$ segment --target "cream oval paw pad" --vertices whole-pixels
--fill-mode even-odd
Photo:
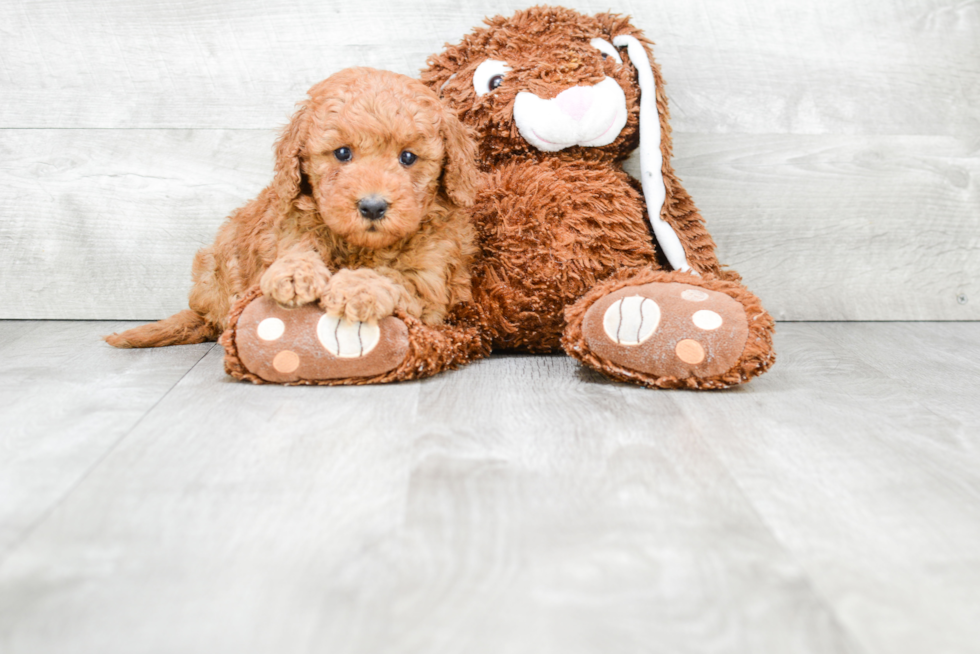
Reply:
[[[266,381],[281,383],[376,376],[392,370],[403,362],[408,353],[408,331],[404,322],[392,316],[370,323],[354,322],[327,315],[314,304],[292,309],[285,308],[270,299],[260,296],[246,306],[239,317],[235,332],[238,357],[250,372]]]
[[[702,330],[709,331],[719,328],[723,323],[722,317],[716,312],[708,310],[701,310],[694,313],[692,317],[693,324]]]
[[[354,322],[334,316],[324,314],[319,320],[317,326],[317,335],[320,342],[329,352],[341,358],[352,358],[364,356],[371,352],[377,345],[380,339],[380,330],[376,321],[366,322]]]
[[[634,295],[615,301],[605,312],[603,323],[604,330],[609,339],[621,345],[637,345],[642,343],[652,336],[657,327],[660,320],[660,311],[658,306],[653,300],[638,295]]]
[[[748,327],[744,309],[738,301],[723,293],[676,282],[647,284],[622,288],[598,300],[587,310],[583,323],[583,334],[594,353],[624,368],[650,374],[682,378],[711,376],[724,373],[737,363],[746,343]]]
[[[271,341],[278,340],[283,334],[285,330],[285,325],[282,320],[275,318],[266,318],[259,323],[256,332],[259,338],[266,341]]]

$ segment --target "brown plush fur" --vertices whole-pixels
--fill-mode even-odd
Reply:
[[[488,185],[478,195],[474,216],[481,253],[475,268],[473,294],[479,323],[495,347],[552,352],[563,344],[570,354],[613,377],[653,386],[722,387],[745,380],[771,366],[772,321],[751,294],[739,285],[739,274],[722,268],[702,218],[671,166],[672,147],[668,108],[659,66],[653,60],[650,42],[624,17],[613,14],[586,16],[565,8],[535,7],[508,17],[493,17],[462,40],[429,59],[421,78],[478,133],[482,168],[490,173]],[[579,321],[594,300],[622,285],[659,281],[670,268],[657,252],[639,184],[622,171],[622,163],[639,144],[640,93],[636,71],[625,49],[619,49],[622,66],[589,44],[594,37],[611,42],[619,35],[634,35],[646,49],[656,83],[666,197],[660,216],[678,235],[690,265],[702,276],[694,284],[725,292],[741,302],[752,322],[750,343],[733,370],[715,379],[683,381],[636,374],[600,360],[583,350]],[[530,91],[547,100],[572,86],[594,86],[605,77],[614,79],[625,93],[628,115],[626,126],[612,143],[598,147],[575,146],[554,152],[539,151],[522,138],[513,118],[515,101],[519,91]],[[510,68],[499,87],[479,97],[474,90],[473,74],[487,58],[506,62]]]
[[[259,284],[263,293],[287,307],[318,301],[324,310],[360,322],[395,314],[404,317],[409,327],[440,325],[455,305],[470,300],[470,262],[475,252],[472,225],[464,208],[473,204],[478,180],[473,142],[458,119],[421,82],[390,72],[360,68],[342,71],[313,87],[276,144],[275,179],[257,198],[231,215],[220,229],[214,244],[199,251],[194,259],[190,309],[168,319],[105,338],[115,347],[145,347],[214,340],[227,326],[230,308],[250,287]],[[358,201],[369,196],[381,196],[389,205],[381,220],[370,220],[359,213]],[[334,152],[345,146],[352,151],[351,161],[341,162]],[[419,158],[409,166],[398,159],[407,150]]]

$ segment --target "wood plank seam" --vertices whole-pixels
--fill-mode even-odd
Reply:
[[[203,353],[201,357],[183,373],[179,379],[173,384],[120,436],[80,475],[62,495],[42,512],[4,551],[0,551],[0,570],[4,567],[5,562],[19,547],[25,543],[32,533],[46,521],[68,498],[102,463],[143,421],[207,356],[218,345],[215,343]]]

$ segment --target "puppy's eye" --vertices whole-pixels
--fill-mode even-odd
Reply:
[[[413,165],[417,161],[418,157],[413,153],[409,151],[402,151],[399,157],[399,160],[401,164],[407,167]]]
[[[475,91],[478,97],[493,91],[499,87],[503,81],[507,72],[511,70],[509,66],[503,61],[491,60],[486,60],[479,64],[474,73],[473,82]]]
[[[334,150],[334,154],[337,160],[343,162],[347,162],[351,161],[353,155],[351,149],[345,146]]]

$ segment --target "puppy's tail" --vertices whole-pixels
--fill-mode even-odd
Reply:
[[[221,330],[216,326],[208,323],[204,317],[191,310],[184,310],[168,318],[128,330],[120,334],[116,333],[103,337],[107,343],[118,348],[140,348],[199,343],[216,340]]]

